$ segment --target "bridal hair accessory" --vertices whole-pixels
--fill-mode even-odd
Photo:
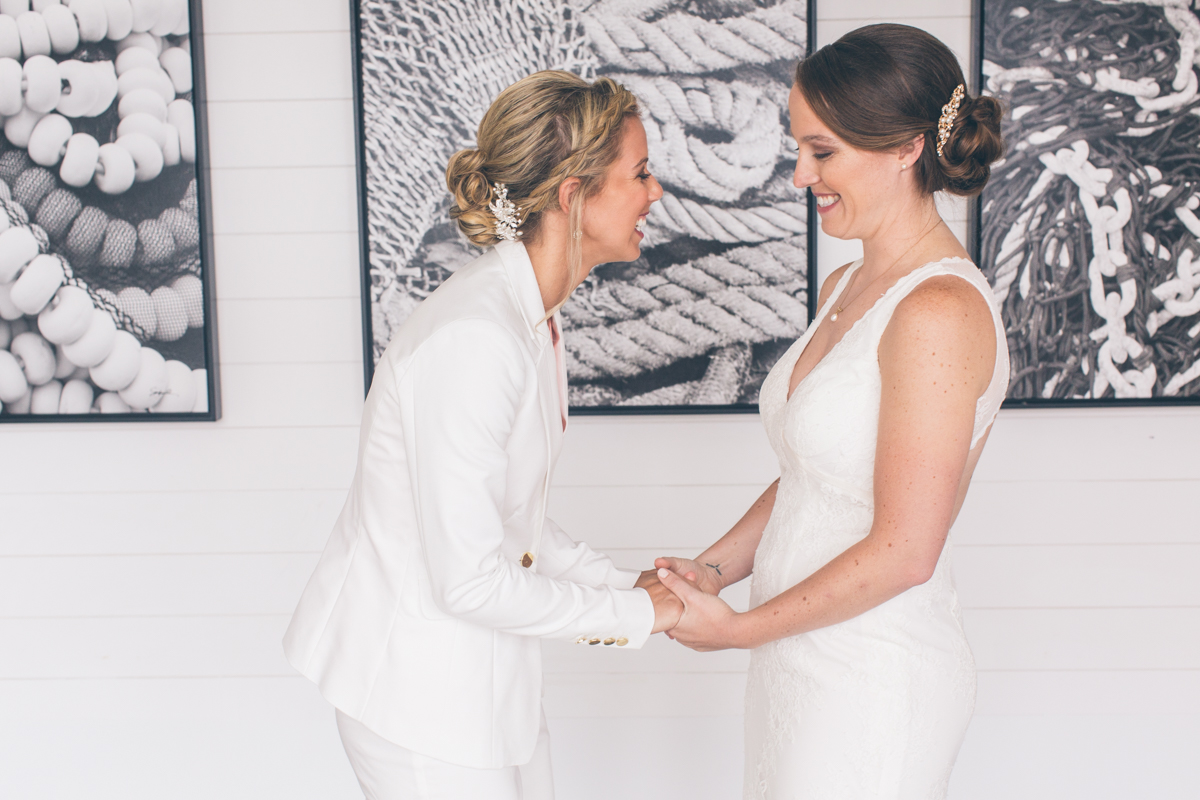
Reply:
[[[943,106],[942,113],[938,125],[938,134],[936,150],[938,157],[943,156],[943,149],[957,116],[960,104],[964,96],[964,86],[960,83],[954,90],[949,102]]]
[[[520,235],[519,228],[522,222],[517,206],[508,199],[508,190],[506,184],[502,183],[493,184],[496,197],[489,205],[489,209],[496,218],[495,235],[500,239],[508,241],[516,241]]]

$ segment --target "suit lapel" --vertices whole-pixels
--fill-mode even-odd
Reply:
[[[544,321],[545,311],[542,298],[530,260],[523,244],[519,242],[500,242],[494,247],[503,264],[513,291],[513,298],[524,321],[530,338],[531,353],[537,369],[538,399],[545,433],[546,453],[546,474],[542,489],[541,510],[529,551],[537,558],[548,499],[550,478],[560,450],[563,433],[562,413],[560,399],[560,376],[548,324]]]

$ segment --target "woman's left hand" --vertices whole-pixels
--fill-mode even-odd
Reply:
[[[738,621],[743,617],[717,596],[705,593],[693,583],[667,569],[658,569],[658,579],[681,600],[684,606],[684,611],[678,624],[668,631],[668,635],[691,649],[703,652],[726,649],[740,646],[736,641]]]

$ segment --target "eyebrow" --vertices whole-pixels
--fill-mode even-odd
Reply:
[[[835,140],[827,136],[816,134],[805,136],[800,140],[807,143],[819,143],[836,144]]]

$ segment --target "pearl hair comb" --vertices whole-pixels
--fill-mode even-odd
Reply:
[[[496,197],[489,205],[489,209],[496,218],[495,235],[502,240],[515,241],[521,236],[519,229],[522,222],[517,206],[508,199],[508,190],[505,183],[496,183],[493,185]]]

